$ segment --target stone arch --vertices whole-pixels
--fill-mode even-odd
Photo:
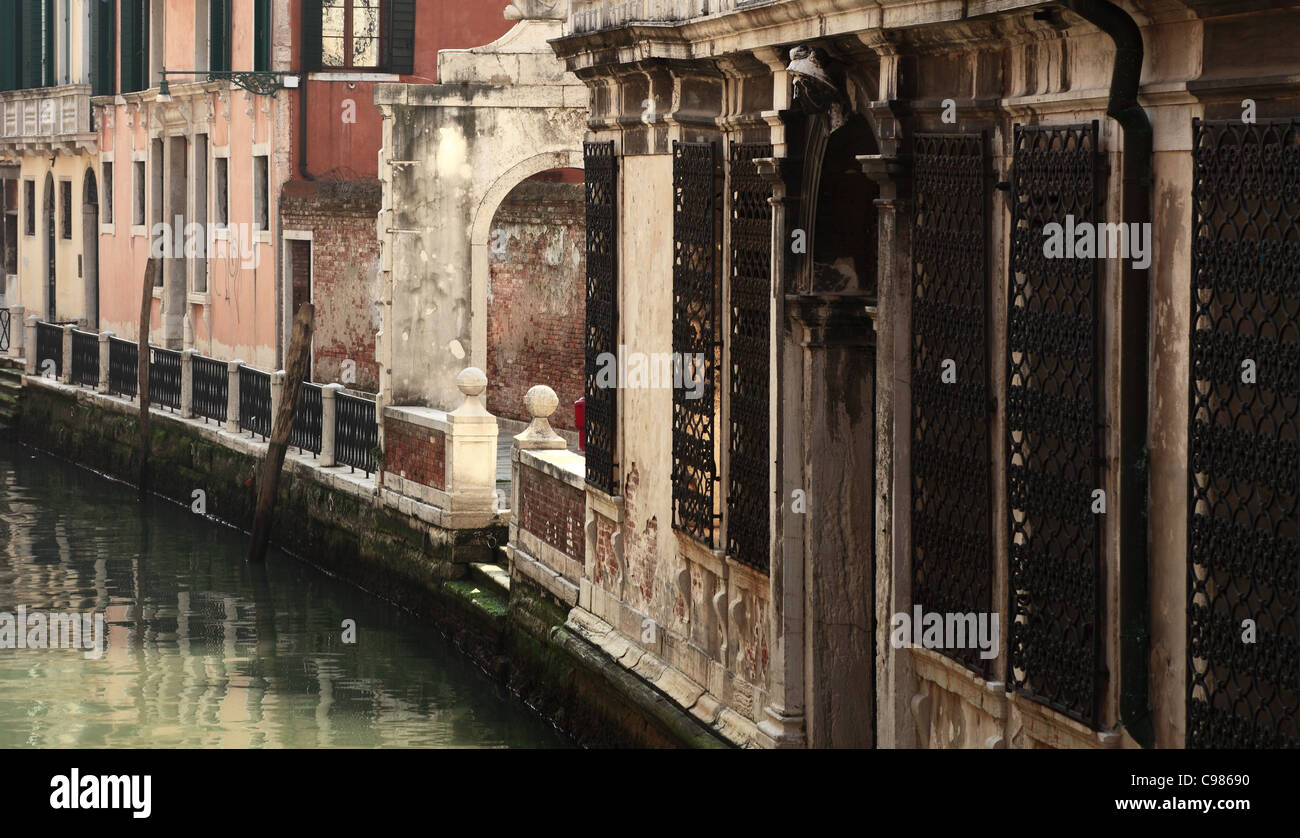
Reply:
[[[489,248],[492,223],[498,209],[511,190],[529,177],[553,169],[568,168],[583,169],[583,152],[579,149],[540,152],[516,163],[500,174],[479,200],[471,225],[471,281],[472,309],[471,356],[473,364],[483,369],[487,369],[487,299],[490,269]]]

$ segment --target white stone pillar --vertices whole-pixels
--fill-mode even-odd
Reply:
[[[239,432],[240,370],[244,363],[242,360],[233,360],[228,362],[228,397],[226,429],[230,434]]]
[[[322,386],[322,437],[320,459],[321,467],[330,467],[336,465],[336,396],[345,389],[342,384],[332,383]]]
[[[34,314],[27,317],[25,329],[25,345],[31,349],[26,354],[26,375],[37,375],[40,368],[37,356],[37,325],[40,318]]]
[[[26,344],[25,307],[21,305],[10,306],[10,339],[9,354],[11,358],[23,358]]]
[[[182,418],[194,418],[193,401],[193,358],[197,351],[193,349],[185,349],[181,355],[182,370],[180,414]]]
[[[99,362],[99,369],[97,393],[109,393],[109,377],[111,350],[110,340],[115,333],[109,331],[99,332],[98,338]]]
[[[66,384],[71,382],[73,345],[73,331],[77,328],[73,325],[69,324],[62,327],[62,368],[60,378],[61,382]]]
[[[270,422],[273,430],[276,417],[278,414],[280,405],[283,399],[284,389],[285,382],[287,378],[287,372],[283,370],[274,371],[270,376]],[[270,435],[268,432],[268,440]]]
[[[480,368],[467,367],[457,376],[456,384],[465,397],[461,406],[447,415],[450,429],[446,439],[446,489],[452,511],[490,512],[494,507],[497,463],[497,419],[486,411],[483,398],[487,383],[487,377]]]

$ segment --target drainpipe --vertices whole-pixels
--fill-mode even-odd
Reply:
[[[1121,384],[1119,409],[1121,429],[1119,478],[1121,498],[1120,545],[1120,723],[1142,747],[1152,747],[1154,738],[1148,695],[1149,632],[1148,549],[1149,458],[1146,441],[1148,432],[1150,286],[1147,269],[1136,269],[1128,259],[1122,267],[1120,341]],[[1152,223],[1151,192],[1153,185],[1153,133],[1150,120],[1138,101],[1144,46],[1140,28],[1130,15],[1109,0],[1063,0],[1061,4],[1103,31],[1113,40],[1116,48],[1107,114],[1123,127],[1122,221],[1127,225]]]

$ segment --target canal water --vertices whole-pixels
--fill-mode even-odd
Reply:
[[[34,450],[0,442],[0,616],[38,613],[97,612],[104,615],[103,653],[97,659],[75,649],[0,648],[0,747],[564,747],[568,743],[547,724],[489,679],[442,636],[396,608],[273,549],[264,567],[246,564],[247,536],[160,498],[138,504],[134,489]],[[355,643],[343,643],[344,620],[355,622]]]

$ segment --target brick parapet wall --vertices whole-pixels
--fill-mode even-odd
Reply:
[[[522,464],[518,470],[520,482],[519,493],[520,501],[519,526],[570,558],[582,563],[585,552],[584,520],[585,516],[585,498],[582,491],[550,475]]]
[[[385,471],[411,481],[445,491],[446,440],[443,432],[387,416],[385,420]]]

